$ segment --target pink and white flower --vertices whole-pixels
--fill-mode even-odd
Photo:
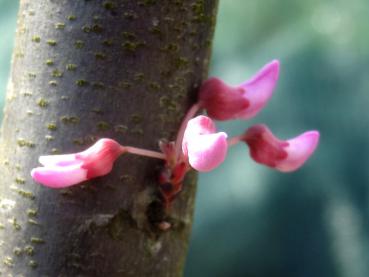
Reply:
[[[112,170],[113,164],[118,157],[125,152],[125,149],[117,142],[111,139],[99,139],[93,146],[82,152],[72,154],[40,156],[38,161],[44,166],[35,168],[31,172],[32,178],[37,182],[52,188],[62,188],[71,186],[90,179],[108,174]]]
[[[218,120],[243,119],[248,119],[254,117],[266,104],[271,97],[279,76],[279,61],[274,60],[265,66],[251,78],[237,86],[231,86],[226,84],[221,80],[217,78],[211,78],[204,82],[200,89],[199,96],[199,103],[202,108],[206,109],[208,115],[212,118]]]
[[[195,169],[199,171],[204,172],[212,170],[219,166],[224,160],[226,156],[228,147],[227,142],[227,134],[223,132],[216,132],[215,124],[213,122],[209,117],[203,116],[197,116],[189,121],[186,128],[182,144],[182,149],[185,157],[188,157],[189,164]]]
[[[264,125],[255,125],[248,129],[241,139],[247,143],[249,147],[251,157],[257,162],[276,169],[283,172],[288,172],[293,171],[302,166],[305,162],[314,152],[318,144],[320,135],[318,131],[308,131],[294,138],[284,141],[279,139],[273,135],[269,128]]]

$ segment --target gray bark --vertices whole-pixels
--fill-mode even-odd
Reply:
[[[0,184],[0,276],[181,276],[191,227],[196,181],[196,176],[193,172],[186,178],[183,190],[175,201],[169,214],[164,215],[158,194],[157,174],[162,165],[161,161],[124,154],[116,163],[112,173],[69,189],[55,190],[39,186],[30,178],[30,170],[38,165],[38,156],[42,154],[71,153],[83,150],[100,137],[113,138],[122,144],[158,150],[158,139],[174,139],[182,117],[195,98],[198,86],[206,76],[216,13],[217,1],[213,0],[140,0],[101,1],[95,0],[21,0],[11,75],[8,87],[0,144],[1,179]],[[164,219],[172,223],[172,228],[165,232],[158,229],[156,224]]]

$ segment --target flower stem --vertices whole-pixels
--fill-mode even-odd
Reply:
[[[242,137],[242,135],[238,135],[240,136],[236,136],[231,138],[227,140],[228,146],[233,146],[241,141]]]
[[[154,151],[143,149],[135,147],[129,146],[124,146],[124,150],[129,153],[138,155],[150,157],[160,159],[166,160],[166,156],[162,153]]]
[[[176,138],[175,145],[175,149],[176,157],[178,158],[180,154],[181,150],[184,133],[187,126],[188,121],[192,118],[193,118],[200,108],[200,105],[197,103],[190,108],[182,121],[181,125]]]

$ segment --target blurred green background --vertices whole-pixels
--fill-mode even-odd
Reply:
[[[249,158],[247,147],[238,145],[231,149],[226,162],[215,171],[200,175],[200,179],[192,238],[185,276],[189,277],[206,276],[301,276],[328,277],[332,276],[361,277],[369,276],[369,154],[369,3],[365,0],[315,0],[307,1],[285,0],[222,0],[220,4],[212,61],[211,75],[219,76],[232,85],[245,80],[266,63],[277,57],[281,62],[281,72],[278,87],[272,99],[264,110],[254,120],[219,123],[219,129],[225,130],[231,135],[237,135],[254,123],[266,123],[276,135],[282,138],[292,137],[308,129],[318,129],[321,133],[321,142],[317,152],[304,167],[295,173],[283,174],[256,164]],[[16,20],[17,1],[0,0],[0,90],[5,92]]]

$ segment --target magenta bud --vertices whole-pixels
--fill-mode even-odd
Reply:
[[[213,170],[223,162],[227,153],[228,146],[227,143],[227,134],[223,132],[216,133],[216,129],[214,123],[209,117],[203,116],[197,116],[189,121],[186,128],[182,145],[184,155],[188,157],[189,164],[196,170],[204,172]]]
[[[265,66],[247,81],[237,86],[231,86],[226,84],[221,80],[217,78],[211,78],[204,82],[199,91],[199,103],[207,112],[210,117],[217,120],[244,119],[248,119],[254,117],[266,104],[271,97],[279,76],[279,61],[275,60]]]
[[[251,157],[257,162],[276,169],[283,172],[288,172],[296,170],[303,165],[308,158],[313,154],[318,144],[320,135],[318,131],[308,131],[294,138],[284,141],[276,138],[268,128],[264,125],[255,125],[248,129],[243,137],[243,139],[249,146]]]
[[[75,185],[84,181],[100,176],[106,175],[112,170],[113,164],[118,157],[124,152],[124,147],[112,139],[101,139],[94,144],[94,145],[82,152],[72,154],[40,156],[38,161],[44,166],[35,168],[31,172],[32,178],[37,182],[52,188],[63,188]]]

